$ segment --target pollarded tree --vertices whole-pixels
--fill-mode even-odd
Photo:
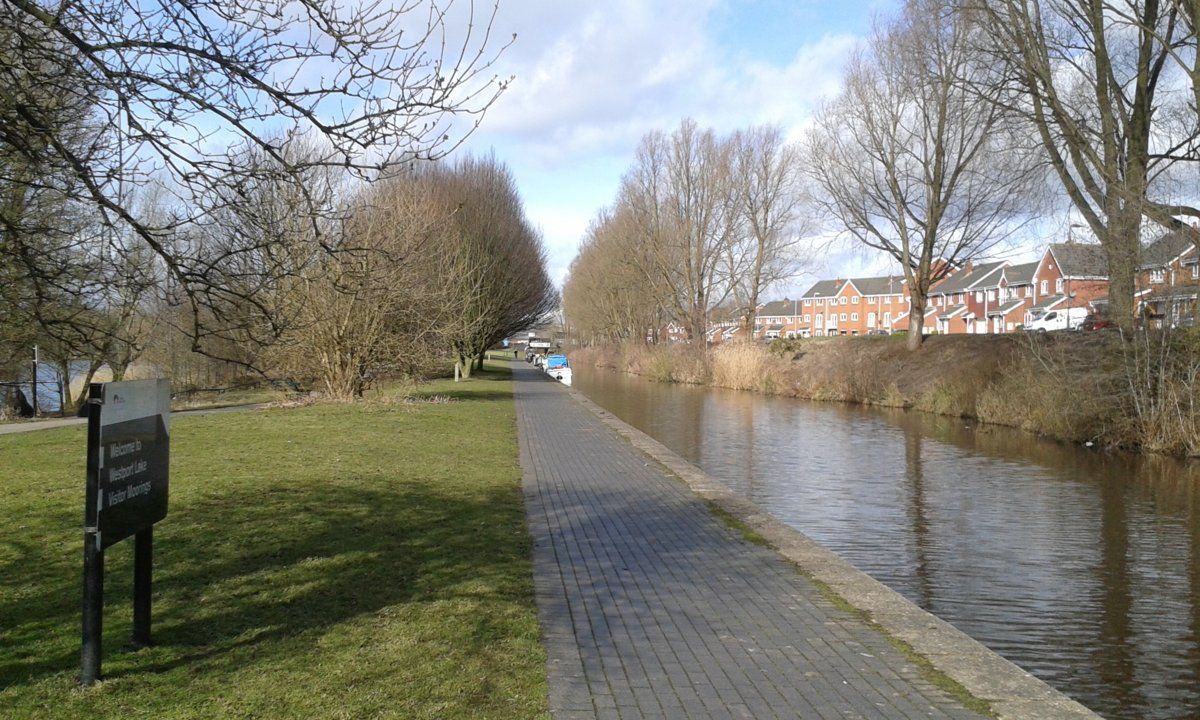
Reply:
[[[473,366],[482,366],[484,351],[502,339],[545,320],[559,306],[559,297],[548,274],[542,239],[529,222],[510,170],[496,159],[467,157],[449,166],[435,166],[422,174],[449,219],[440,244],[430,250],[431,278],[443,288],[449,316],[445,334],[461,371],[468,376]]]
[[[908,347],[915,350],[922,342],[927,297],[931,285],[955,265],[989,253],[1023,227],[1022,214],[1029,210],[1029,187],[1036,177],[1025,154],[1011,141],[1009,118],[994,96],[972,80],[989,72],[975,52],[979,27],[970,13],[960,12],[955,0],[909,0],[898,19],[876,30],[868,46],[852,59],[841,95],[821,110],[807,141],[807,169],[818,188],[817,201],[840,230],[862,245],[888,253],[902,265],[910,296]]]

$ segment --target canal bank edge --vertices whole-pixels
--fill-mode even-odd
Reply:
[[[999,655],[950,624],[934,616],[799,531],[789,527],[651,437],[605,410],[576,389],[566,388],[569,394],[634,446],[681,479],[695,493],[746,526],[801,571],[831,591],[893,637],[905,643],[936,670],[960,685],[970,694],[987,702],[1000,720],[1096,719],[1100,716]]]

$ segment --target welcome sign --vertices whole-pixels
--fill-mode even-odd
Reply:
[[[153,525],[167,515],[169,467],[169,425],[170,391],[167,379],[90,384],[88,399],[88,432],[84,543],[84,575],[80,682],[87,687],[100,679],[103,612],[104,550],[129,536],[134,536],[133,643],[137,646],[150,645]]]
[[[101,548],[108,547],[163,519],[167,515],[169,470],[169,426],[170,392],[167,379],[99,384],[98,433],[93,452],[97,458],[95,516],[88,525],[96,528]]]

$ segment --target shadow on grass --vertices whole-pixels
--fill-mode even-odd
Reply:
[[[252,671],[256,663],[296,649],[291,639],[396,605],[466,598],[528,603],[527,541],[513,532],[520,527],[519,499],[511,488],[439,487],[433,483],[339,482],[292,487],[278,481],[265,487],[235,486],[182,504],[156,529],[154,652],[128,654],[131,571],[128,542],[109,549],[104,661],[112,668],[107,677],[163,672],[201,660],[233,653],[227,660],[242,666],[223,670]],[[62,543],[46,545],[8,540],[4,566],[37,569],[21,591],[0,604],[0,693],[77,667],[80,581],[78,554],[62,555]],[[233,652],[246,645],[258,646],[253,652]]]

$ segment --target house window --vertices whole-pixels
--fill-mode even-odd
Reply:
[[[983,302],[983,292],[981,291],[976,291],[975,294],[975,301],[981,303]]]
[[[885,324],[887,324],[891,322],[891,313],[886,311],[883,315],[883,320]]]
[[[805,323],[809,323],[810,321],[810,315],[806,314],[803,317],[803,322]]]
[[[1200,263],[1191,266],[1191,276],[1194,280],[1200,278]]]
[[[804,304],[806,307],[811,305],[811,301],[810,299],[806,299],[804,300]]]
[[[954,303],[957,304],[961,304],[962,302],[962,294],[960,293],[956,293],[954,297]]]
[[[845,322],[847,319],[847,314],[845,313],[841,313],[840,316],[840,321]]]
[[[1057,278],[1055,284],[1055,292],[1060,295],[1063,292],[1064,278]]]
[[[847,297],[843,296],[839,298],[839,304],[843,304],[841,305],[847,304]]]
[[[852,299],[852,304],[859,304],[859,302],[860,298],[858,296],[854,296]]]
[[[868,297],[867,300],[868,304],[874,305],[876,301],[874,297]]]
[[[859,317],[857,313],[852,313],[851,316],[851,320],[854,321],[858,321]]]
[[[996,290],[988,290],[987,293],[988,301],[993,303],[996,299]]]
[[[1164,282],[1165,271],[1161,269],[1151,270],[1150,277],[1150,282],[1157,284]]]
[[[1048,281],[1042,279],[1041,284],[1041,293],[1044,295],[1048,294]]]
[[[1025,288],[1025,297],[1027,298],[1032,297],[1033,291],[1033,286],[1029,286]]]

